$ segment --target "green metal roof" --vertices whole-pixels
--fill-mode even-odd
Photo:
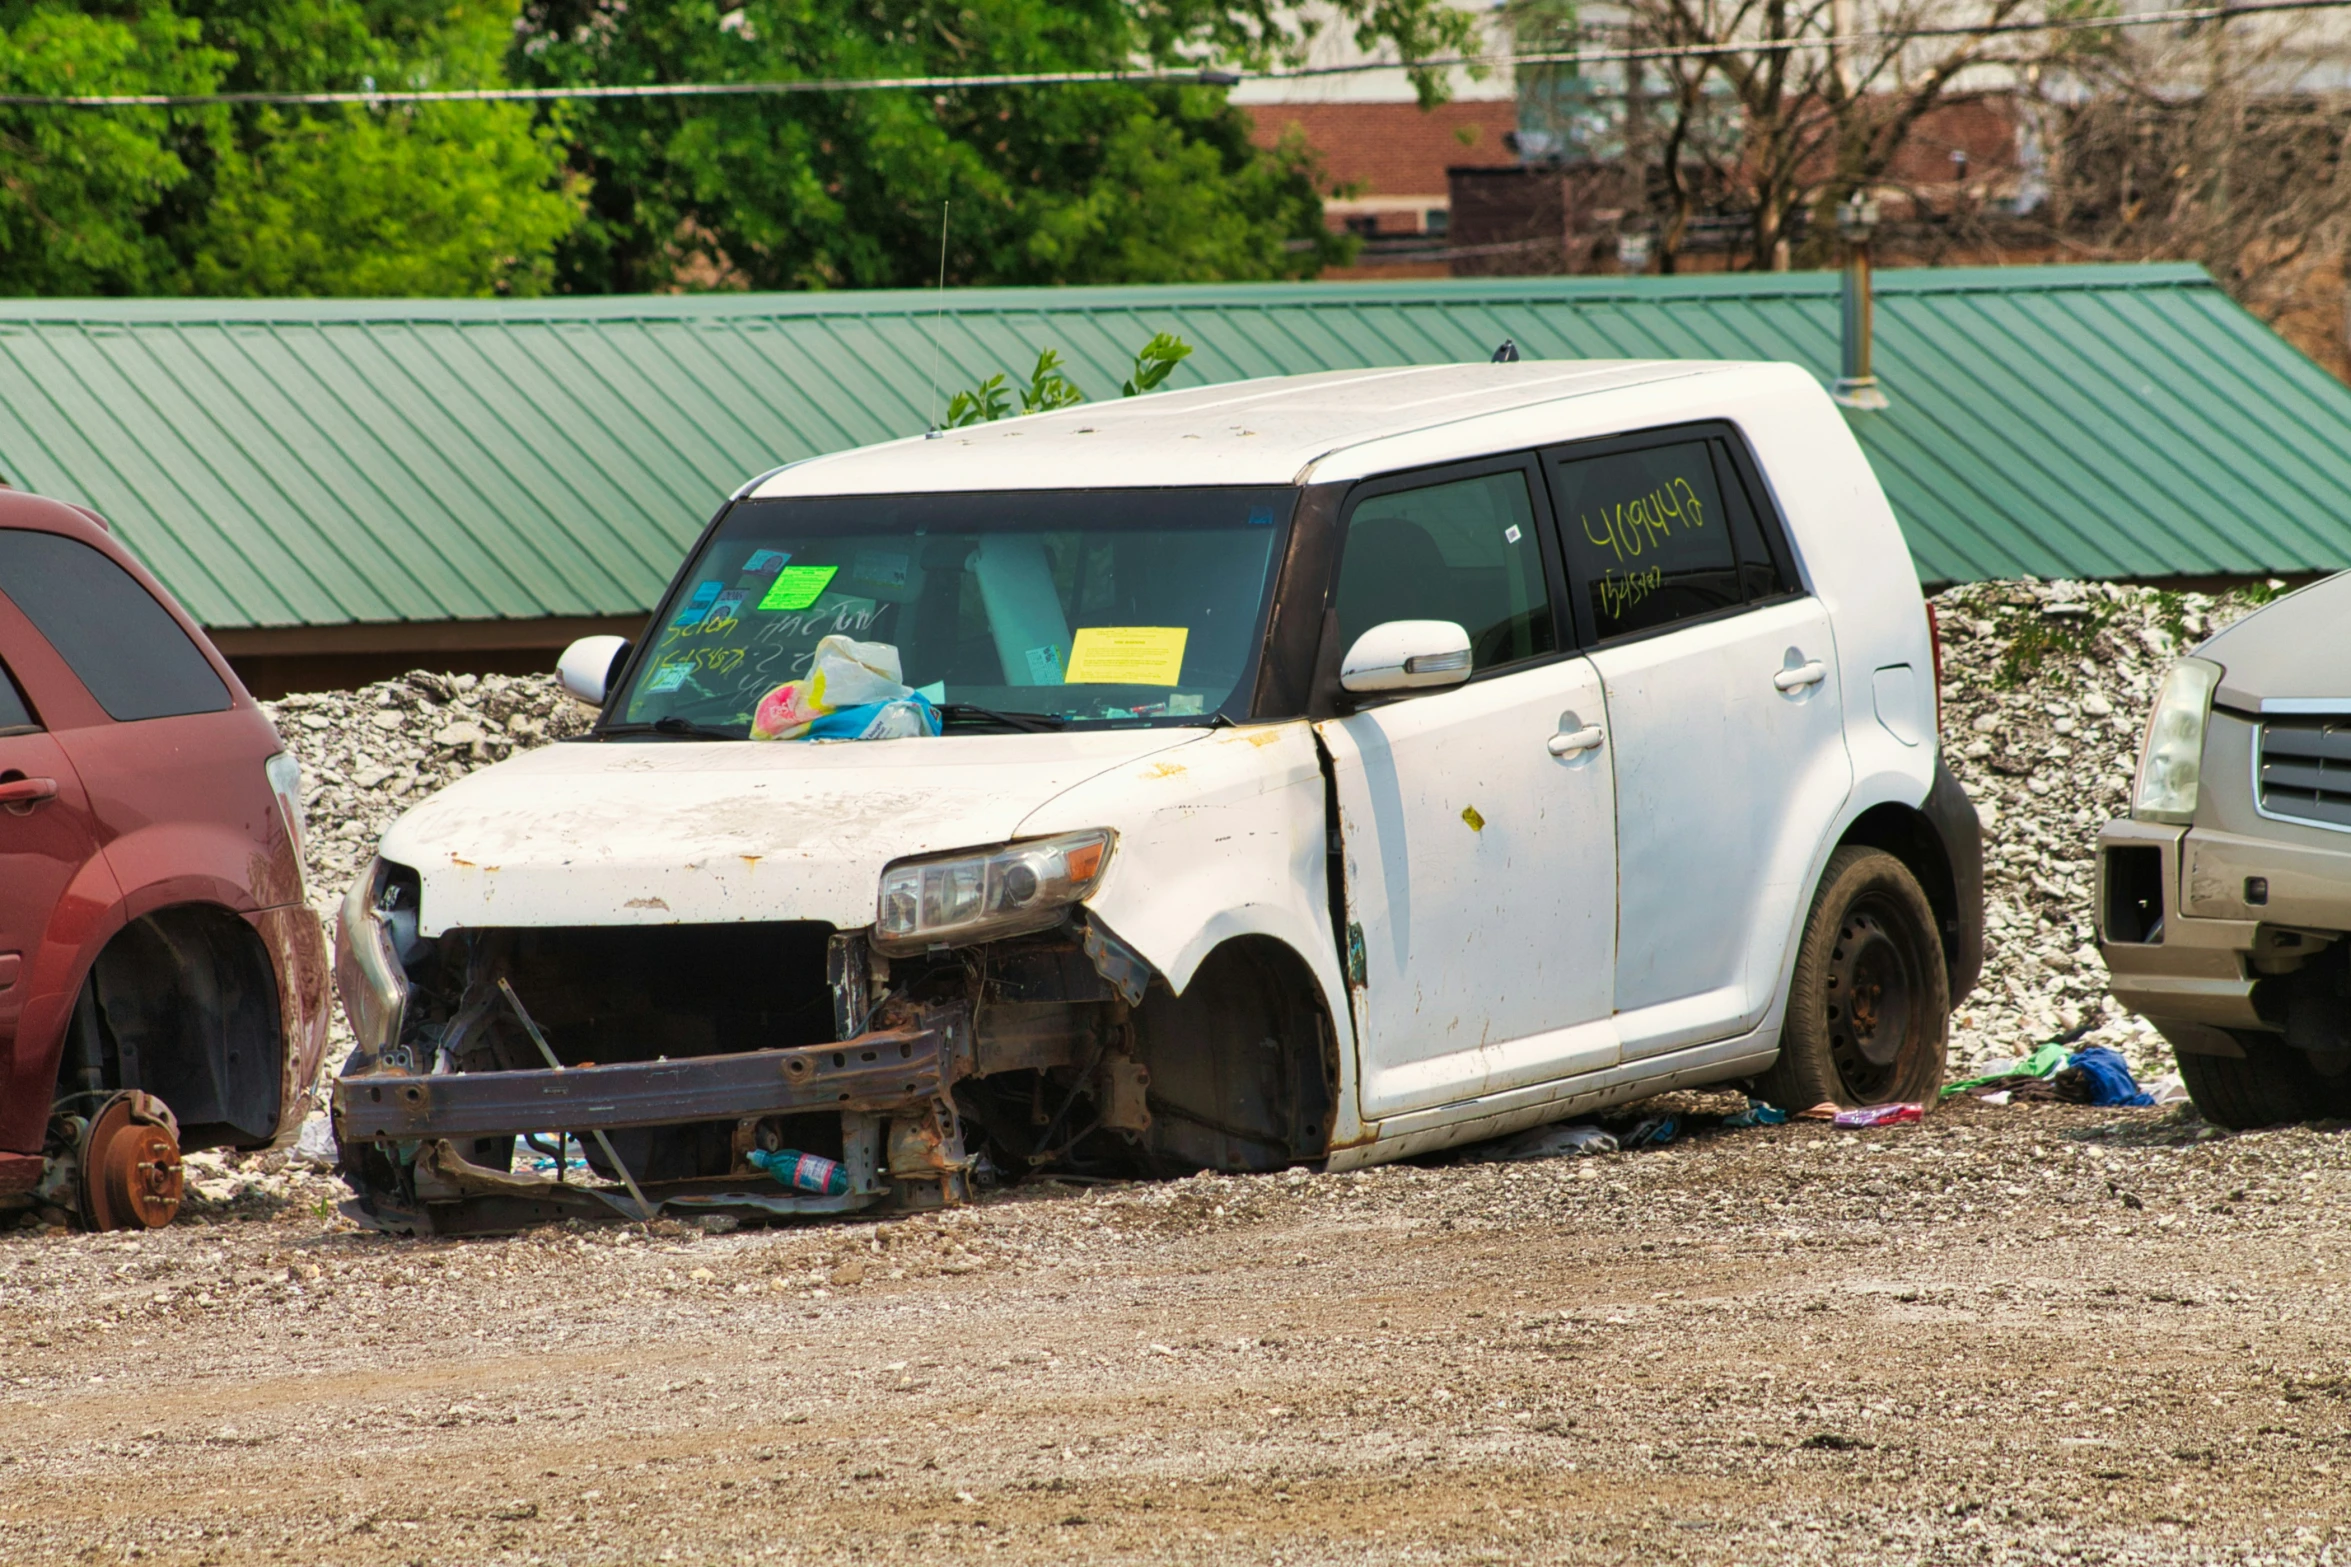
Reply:
[[[80,501],[102,511],[203,623],[218,628],[621,614],[646,610],[718,499],[747,477],[793,458],[920,431],[929,419],[935,334],[941,388],[954,389],[1058,346],[1090,395],[1114,395],[1135,345],[1165,329],[1197,345],[1174,385],[1309,370],[1484,358],[1506,336],[1529,358],[1679,356],[1792,360],[1829,379],[1837,365],[1838,279],[1821,273],[904,293],[673,296],[529,301],[0,301],[0,472],[19,487]],[[2191,265],[1893,270],[1877,274],[1877,368],[1894,406],[1852,416],[1929,581],[2016,575],[2111,577],[2297,572],[2351,565],[2351,392],[2288,346]]]

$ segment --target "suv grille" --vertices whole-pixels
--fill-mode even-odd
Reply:
[[[2351,830],[2351,716],[2269,719],[2262,726],[2258,773],[2259,803],[2265,813]]]

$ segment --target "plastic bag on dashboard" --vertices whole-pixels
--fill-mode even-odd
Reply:
[[[860,641],[838,634],[824,637],[814,650],[808,674],[770,689],[756,704],[749,731],[753,740],[810,739],[886,739],[939,734],[940,722],[930,702],[903,683],[900,653],[892,644]]]

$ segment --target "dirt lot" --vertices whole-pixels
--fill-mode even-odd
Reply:
[[[2313,1128],[2226,1137],[2178,1111],[1966,1104],[1918,1126],[1855,1134],[1806,1125],[1690,1137],[1668,1150],[1522,1165],[1473,1163],[1125,1187],[1028,1186],[945,1218],[716,1234],[617,1226],[428,1245],[357,1234],[318,1211],[330,1182],[274,1179],[153,1236],[0,1236],[0,1558],[12,1562],[1168,1561],[1175,1562],[2329,1560],[2351,1548],[2351,1367],[2341,1318],[2351,1138]]]

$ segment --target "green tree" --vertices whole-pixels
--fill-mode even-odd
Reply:
[[[558,251],[561,287],[595,293],[681,286],[878,287],[928,284],[939,268],[941,203],[952,202],[946,276],[964,284],[1048,284],[1308,275],[1347,250],[1322,224],[1315,165],[1301,141],[1261,151],[1219,87],[1108,83],[925,93],[892,91],[584,104],[571,122],[575,165],[593,181],[589,220]],[[1304,38],[1268,0],[631,0],[526,0],[512,74],[534,82],[826,79],[1098,69],[1211,57],[1242,62],[1294,56]],[[1425,55],[1465,43],[1472,19],[1439,0],[1342,0],[1341,10],[1361,35]]]
[[[197,158],[203,192],[177,231],[188,289],[214,295],[471,295],[544,293],[553,280],[553,248],[581,219],[580,183],[566,172],[558,128],[521,104],[466,103],[408,106],[241,110],[232,136],[209,162]],[[519,0],[182,0],[233,63],[229,88],[287,91],[349,90],[375,86],[427,89],[499,85]]]
[[[308,110],[244,106],[188,110],[23,108],[0,111],[0,291],[19,294],[477,294],[542,291],[552,282],[554,245],[580,221],[582,189],[566,167],[560,120],[511,103]],[[499,85],[520,0],[179,0],[0,0],[0,90],[59,94],[338,90]]]
[[[176,272],[175,257],[144,220],[189,174],[183,151],[224,128],[219,111],[185,114],[159,110],[64,111],[30,108],[0,110],[0,292],[18,295],[138,294],[166,287]],[[161,3],[94,5],[51,0],[0,2],[0,90],[16,93],[196,93],[214,90],[228,61],[221,52],[201,46],[197,27]]]

